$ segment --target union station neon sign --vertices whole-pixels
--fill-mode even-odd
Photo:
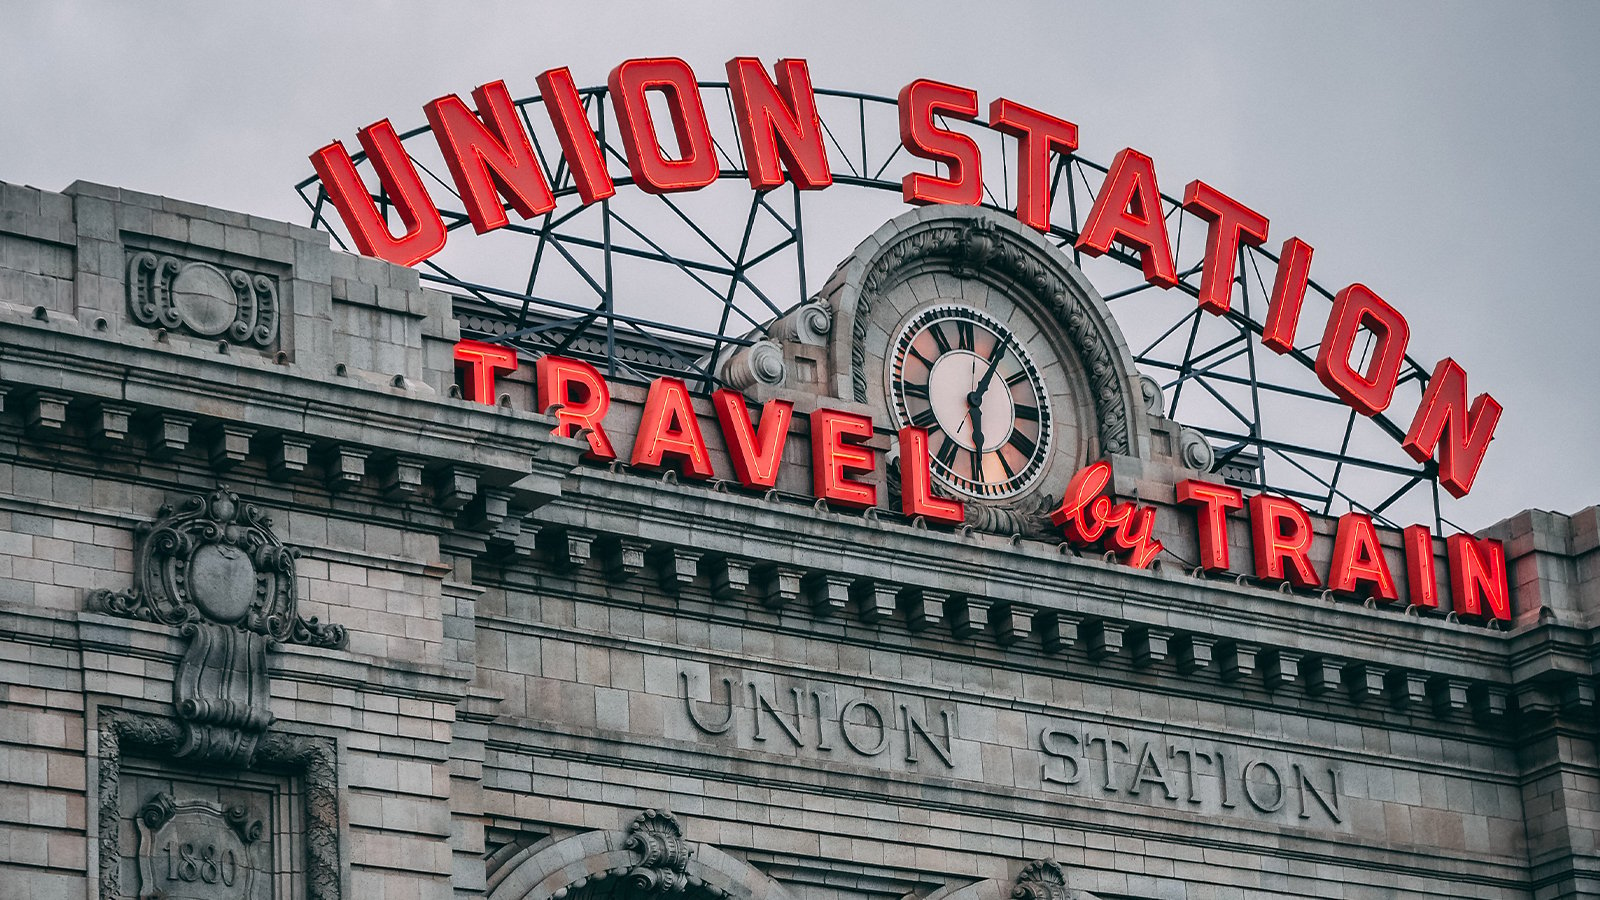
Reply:
[[[550,212],[557,200],[503,80],[474,89],[475,112],[456,94],[428,102],[423,109],[473,228],[480,235],[509,224],[508,209],[527,219]],[[661,194],[702,189],[720,176],[709,124],[692,68],[680,58],[628,59],[610,72],[608,84],[632,181],[643,192]],[[357,137],[405,230],[395,235],[343,144],[334,140],[311,155],[312,164],[360,253],[402,265],[412,266],[442,251],[449,231],[393,126],[386,118],[359,130]],[[771,74],[756,58],[738,57],[725,65],[751,189],[764,192],[791,181],[800,190],[824,190],[834,182],[806,61],[781,59]],[[1391,404],[1411,333],[1405,316],[1368,287],[1356,282],[1337,292],[1315,357],[1315,373],[1327,390],[1362,415],[1377,416]],[[983,186],[981,148],[971,137],[943,126],[937,118],[976,122],[980,108],[975,90],[920,78],[898,92],[900,145],[913,156],[942,166],[943,174],[912,172],[902,179],[902,197],[909,204],[980,205]],[[1139,258],[1145,281],[1165,289],[1179,284],[1153,160],[1132,147],[1118,151],[1075,241],[1077,251],[1105,255],[1115,243]],[[1469,493],[1503,408],[1486,392],[1469,401],[1465,370],[1446,357],[1434,369],[1400,447],[1418,462],[1438,461],[1438,483],[1457,498]],[[1102,547],[1143,568],[1163,549],[1153,537],[1154,509],[1108,498],[1109,464],[1097,463],[1076,474],[1052,520],[1073,545]],[[1051,163],[1079,146],[1072,122],[1001,97],[989,103],[987,127],[1017,139],[1015,217],[1040,232],[1049,230]],[[1228,313],[1239,251],[1268,240],[1269,219],[1199,179],[1186,185],[1181,208],[1205,223],[1207,237],[1197,301],[1202,311]],[[874,469],[870,417],[821,408],[810,415],[814,493],[834,506],[859,509],[877,505],[876,487],[860,478]],[[684,382],[661,377],[650,388],[629,465],[644,471],[676,468],[687,478],[710,479],[712,465]],[[536,362],[537,408],[556,410],[558,435],[587,437],[591,460],[618,458],[603,425],[610,393],[598,371],[581,361],[546,355]],[[555,67],[535,79],[580,201],[590,205],[615,195],[616,187],[569,70]],[[1262,494],[1247,501],[1257,577],[1307,588],[1325,584],[1309,563],[1310,515],[1293,500]],[[768,401],[755,428],[741,393],[722,389],[711,398],[737,479],[750,490],[772,487],[792,411],[785,400]],[[1447,542],[1452,593],[1460,615],[1510,619],[1503,551],[1497,543],[1455,534]],[[1391,601],[1399,597],[1369,516],[1352,512],[1340,518],[1326,587],[1337,592]],[[1293,352],[1314,250],[1292,236],[1283,242],[1260,342],[1279,354]],[[1188,480],[1178,486],[1179,502],[1196,510],[1202,569],[1227,570],[1226,513],[1247,506],[1240,490],[1223,485]],[[902,511],[935,523],[960,523],[963,504],[932,492],[925,431],[901,429]],[[516,369],[516,353],[507,347],[464,340],[456,351],[473,400],[493,404],[495,374]],[[1403,531],[1412,604],[1438,606],[1431,535],[1423,525]],[[1366,362],[1352,361],[1363,333],[1371,338]],[[657,94],[667,122],[656,121],[649,95]]]

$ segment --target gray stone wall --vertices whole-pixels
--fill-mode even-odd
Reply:
[[[1600,895],[1593,632],[1600,603],[1600,511],[1522,514],[1487,530],[1506,542],[1518,620],[1506,632],[1193,574],[1176,564],[1143,571],[1031,538],[914,526],[891,513],[841,514],[810,503],[803,417],[785,456],[788,478],[774,497],[589,464],[525,401],[526,372],[508,381],[509,407],[479,407],[453,396],[451,298],[420,288],[414,272],[331,251],[321,232],[81,182],[61,194],[0,185],[0,896],[94,900],[158,888],[194,897],[558,898],[646,891],[807,900],[927,897],[1135,898],[1462,897],[1549,898]],[[223,488],[272,518],[265,531],[295,549],[289,623],[231,624],[242,644],[220,663],[196,648],[233,576],[148,584],[151,523]],[[1163,538],[1191,553],[1193,537],[1169,502],[1176,463],[1148,456],[1118,460],[1118,492],[1162,505]],[[134,617],[105,599],[171,589],[198,611],[186,623]],[[625,455],[642,391],[619,386],[612,436]],[[200,696],[258,716],[212,717],[174,692],[190,672]]]

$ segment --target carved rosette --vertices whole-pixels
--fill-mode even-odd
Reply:
[[[303,620],[297,615],[296,551],[283,545],[271,530],[271,520],[256,505],[242,502],[236,494],[221,488],[207,496],[191,496],[179,512],[163,505],[155,522],[141,524],[132,590],[123,592],[97,591],[88,598],[91,606],[112,614],[175,626],[208,621],[254,633],[274,641],[338,648],[348,640],[343,626],[320,624],[315,617]]]
[[[152,328],[184,330],[201,337],[216,338],[266,349],[277,343],[281,314],[276,278],[239,269],[222,269],[207,263],[136,250],[128,255],[126,280],[130,313],[135,321]]]
[[[1069,900],[1069,888],[1064,871],[1055,860],[1043,859],[1030,862],[1021,870],[1011,894],[1013,900]]]
[[[687,869],[692,849],[684,838],[675,816],[670,811],[650,809],[636,817],[629,827],[625,848],[637,854],[640,858],[624,877],[627,884],[637,891],[649,894],[681,893],[689,884]]]

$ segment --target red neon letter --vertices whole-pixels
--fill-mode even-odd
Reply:
[[[1406,527],[1403,531],[1403,539],[1406,550],[1409,602],[1419,607],[1438,608],[1439,602],[1433,540],[1431,533],[1427,527],[1419,524]]]
[[[508,220],[497,196],[502,194],[524,219],[553,210],[556,203],[503,81],[497,81],[477,87],[472,93],[479,112],[475,117],[460,98],[451,94],[426,104],[425,113],[476,232],[481,234],[505,226]]]
[[[744,150],[749,179],[754,190],[768,190],[784,183],[784,171],[779,169],[779,160],[799,189],[822,189],[833,183],[822,129],[805,60],[797,59],[779,60],[775,86],[758,59],[738,56],[726,64],[734,110],[734,117]]]
[[[1187,185],[1182,208],[1208,223],[1207,246],[1203,262],[1202,279],[1198,301],[1201,308],[1216,315],[1227,312],[1230,307],[1236,260],[1241,245],[1258,246],[1265,240],[1268,232],[1268,219],[1198,179]]]
[[[1176,499],[1180,505],[1195,507],[1201,566],[1205,571],[1223,571],[1229,569],[1230,559],[1226,522],[1228,510],[1242,509],[1244,504],[1242,492],[1237,488],[1193,479],[1178,483]]]
[[[1249,499],[1256,576],[1267,581],[1289,580],[1296,587],[1315,587],[1320,583],[1308,558],[1313,535],[1309,514],[1298,504],[1290,499],[1259,494]],[[1286,571],[1284,560],[1292,562],[1292,569]]]
[[[692,190],[708,185],[717,178],[719,171],[710,129],[693,72],[684,60],[671,57],[655,59],[634,59],[623,62],[611,71],[608,83],[633,179],[643,192],[656,194]],[[678,159],[668,159],[663,153],[649,107],[647,92],[653,90],[664,94],[676,137]]]
[[[754,489],[774,488],[785,441],[787,437],[793,404],[787,400],[771,399],[763,406],[759,431],[753,428],[744,396],[740,392],[724,388],[713,392],[712,400],[736,476],[744,487]]]
[[[814,492],[817,497],[848,508],[864,508],[876,505],[876,485],[852,480],[851,475],[872,473],[875,466],[875,451],[858,443],[846,443],[846,437],[858,441],[871,438],[873,431],[872,420],[867,416],[836,410],[819,409],[810,414]]]
[[[1077,128],[1074,124],[1003,98],[992,101],[989,110],[990,127],[1018,138],[1017,192],[1018,196],[1016,215],[1022,223],[1042,232],[1049,230],[1050,194],[1050,165],[1052,153],[1071,154],[1077,147]]]
[[[1363,415],[1372,416],[1384,410],[1391,401],[1409,337],[1409,327],[1403,316],[1364,285],[1351,284],[1336,296],[1315,364],[1315,370],[1321,383]],[[1365,374],[1359,373],[1352,367],[1350,358],[1363,325],[1375,336]]]
[[[503,345],[490,344],[473,340],[462,340],[455,346],[454,359],[464,374],[466,393],[475,402],[492,406],[496,404],[495,378],[497,370],[512,372],[518,368],[518,360],[514,349]]]
[[[1390,602],[1398,599],[1395,584],[1370,517],[1354,511],[1339,517],[1328,582],[1328,586],[1331,590],[1360,595],[1363,584],[1368,586],[1367,595]]]
[[[588,204],[615,195],[614,184],[607,170],[603,154],[589,121],[569,70],[562,67],[543,72],[536,79],[545,106],[557,133],[563,153],[583,203]]]
[[[342,143],[335,140],[309,157],[327,192],[329,200],[338,211],[360,253],[407,267],[433,256],[444,247],[447,237],[446,226],[389,121],[385,119],[359,130],[358,138],[379,177],[382,188],[408,230],[397,239],[390,233],[388,224],[362,181]]]
[[[560,408],[553,411],[558,423],[551,433],[569,439],[580,429],[588,429],[588,440],[591,448],[585,457],[592,460],[608,460],[616,458],[616,454],[604,430],[602,422],[609,408],[609,391],[603,377],[594,366],[584,361],[549,355],[538,358],[536,365],[536,397],[539,411],[548,414],[554,406]]]
[[[706,480],[714,475],[709,455],[686,386],[681,379],[663,376],[653,381],[648,392],[633,450],[631,466],[653,470],[664,469],[667,457],[677,463],[684,477]]]
[[[1313,255],[1313,248],[1298,238],[1290,237],[1284,244],[1280,252],[1277,272],[1261,340],[1263,344],[1278,353],[1287,353],[1293,350],[1298,321],[1308,283],[1309,266]]]
[[[939,203],[961,205],[979,205],[982,197],[982,176],[980,150],[975,141],[968,136],[938,127],[932,118],[937,111],[957,119],[971,120],[978,114],[977,93],[969,89],[919,78],[903,88],[898,95],[899,124],[902,143],[911,155],[947,164],[948,178],[943,178],[917,173],[906,174],[901,182],[904,202],[915,204]]]
[[[1112,469],[1109,462],[1102,460],[1088,466],[1076,473],[1066,486],[1061,504],[1050,516],[1052,524],[1062,528],[1066,539],[1074,545],[1087,546],[1096,542],[1104,535],[1107,525],[1103,518],[1110,508],[1110,500],[1101,501],[1100,492],[1105,489],[1112,476]]]
[[[1402,446],[1407,453],[1419,462],[1426,462],[1439,452],[1439,483],[1456,498],[1463,497],[1470,491],[1502,411],[1502,406],[1487,393],[1480,394],[1467,409],[1466,374],[1451,358],[1444,358],[1437,364]]]
[[[1447,546],[1453,609],[1461,616],[1483,616],[1483,601],[1487,600],[1490,614],[1494,619],[1509,620],[1511,616],[1503,547],[1499,541],[1491,539],[1477,539],[1465,534],[1454,534],[1447,537]]]
[[[1113,240],[1140,253],[1145,280],[1160,287],[1169,288],[1178,283],[1161,208],[1160,195],[1151,157],[1131,148],[1126,148],[1117,154],[1075,245],[1081,251],[1095,257],[1107,253]]]
[[[1162,542],[1153,539],[1155,509],[1151,507],[1139,507],[1127,501],[1115,505],[1106,521],[1116,519],[1116,528],[1106,531],[1106,543],[1112,550],[1127,557],[1127,562],[1135,568],[1143,569],[1156,557],[1163,548]]]
[[[945,524],[958,524],[964,520],[964,504],[958,500],[938,497],[933,494],[926,429],[909,426],[899,430],[902,511],[908,516],[922,516],[928,520]]]

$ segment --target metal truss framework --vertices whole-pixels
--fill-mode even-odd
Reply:
[[[766,324],[808,297],[807,218],[814,231],[849,249],[888,216],[820,215],[817,209],[847,186],[900,194],[902,176],[919,164],[899,143],[896,99],[845,91],[816,89],[835,189],[803,194],[790,184],[768,191],[750,191],[727,83],[699,83],[721,167],[718,184],[738,182],[745,201],[723,191],[710,206],[690,194],[654,195],[628,190],[595,204],[582,204],[539,96],[515,102],[558,201],[557,209],[532,221],[515,221],[477,241],[457,241],[418,267],[424,284],[456,294],[464,331],[484,340],[510,343],[526,354],[560,353],[590,358],[612,378],[642,381],[663,373],[677,374],[702,394],[716,388],[715,362],[725,350],[763,338]],[[1293,496],[1326,515],[1358,510],[1393,528],[1418,519],[1459,531],[1442,513],[1435,462],[1416,463],[1398,450],[1405,428],[1387,415],[1361,417],[1322,387],[1313,374],[1318,340],[1280,356],[1259,343],[1277,256],[1261,248],[1240,248],[1230,311],[1217,317],[1143,282],[1139,257],[1116,246],[1102,259],[1087,259],[1073,245],[1108,169],[1074,154],[1053,161],[1049,239],[1091,275],[1126,333],[1137,366],[1162,386],[1166,415],[1203,432],[1216,448],[1217,470],[1232,481]],[[979,141],[984,157],[984,206],[1011,213],[1017,142],[976,121],[942,123]],[[400,135],[451,232],[470,224],[427,125]],[[1179,199],[1161,194],[1183,294],[1198,297],[1204,229],[1186,231]],[[579,91],[619,188],[631,184],[606,88]],[[316,226],[349,248],[320,181],[313,175],[296,186]],[[1395,409],[1409,415],[1430,373],[1407,355],[1398,380]],[[1319,331],[1335,295],[1313,280],[1306,295],[1302,332]],[[378,181],[363,153],[353,157],[370,186]],[[382,188],[372,197],[399,228]],[[458,248],[494,239],[494,247]]]

